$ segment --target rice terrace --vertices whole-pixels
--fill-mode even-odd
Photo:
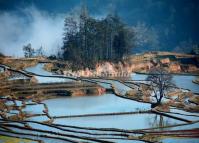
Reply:
[[[73,143],[86,142],[93,143],[97,142],[104,143],[129,143],[199,143],[199,35],[199,0],[169,0],[165,1],[161,0],[61,0],[57,1],[53,0],[46,1],[42,0],[0,0],[0,130],[0,143]]]

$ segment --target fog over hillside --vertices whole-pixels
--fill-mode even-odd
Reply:
[[[8,55],[21,56],[23,52],[22,49],[23,45],[30,43],[32,44],[32,47],[36,49],[42,46],[47,54],[49,54],[53,53],[57,51],[56,49],[61,46],[62,42],[63,27],[64,15],[60,14],[55,15],[51,15],[32,6],[20,11],[22,13],[18,14],[14,12],[4,12],[0,14],[0,44],[1,50],[4,54]]]
[[[0,0],[0,51],[7,55],[21,56],[23,55],[22,46],[31,43],[33,48],[37,49],[41,46],[44,48],[47,55],[56,53],[58,48],[62,46],[63,29],[64,17],[72,11],[78,12],[79,9],[83,2],[87,5],[90,15],[98,19],[105,17],[108,13],[116,11],[123,21],[134,29],[135,33],[136,45],[132,51],[132,53],[149,51],[152,50],[176,50],[189,53],[191,45],[199,43],[199,35],[198,37],[199,29],[198,27],[199,23],[199,2],[196,0],[169,0],[165,1],[161,0],[83,0],[85,1],[77,0],[61,0],[55,3],[53,0],[46,1],[40,0],[5,0],[7,1]]]

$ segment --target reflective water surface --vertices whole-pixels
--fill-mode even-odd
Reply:
[[[66,97],[62,98],[50,99],[43,102],[48,106],[50,115],[54,116],[67,115],[87,114],[103,113],[122,112],[127,112],[143,110],[149,110],[151,105],[147,103],[143,103],[131,100],[125,99],[118,97],[113,94],[103,94],[105,95],[96,96],[92,96],[72,97]]]
[[[154,114],[133,114],[131,115],[122,115],[106,116],[88,117],[67,118],[63,119],[55,119],[55,123],[70,125],[73,125],[85,127],[89,127],[106,128],[110,128],[129,129],[142,129],[156,127],[162,127],[168,125],[175,125],[180,123],[184,123],[184,122],[169,118]]]
[[[44,65],[45,64],[37,64],[37,65],[33,67],[29,67],[25,69],[26,71],[34,73],[39,75],[50,76],[51,76],[51,77],[35,76],[39,83],[43,83],[56,82],[68,82],[73,81],[72,79],[59,77],[52,77],[54,76],[60,76],[55,74],[54,74],[43,69]]]
[[[130,112],[148,110],[150,110],[150,104],[135,101],[121,98],[113,94],[106,94],[98,96],[92,96],[70,97],[65,97],[50,99],[43,101],[47,106],[49,111],[50,116],[60,116],[77,115],[92,114],[109,113]],[[141,129],[158,127],[162,127],[170,125],[175,125],[185,123],[185,122],[163,116],[150,113],[143,113],[141,114],[133,114],[105,116],[76,117],[74,118],[58,118],[54,120],[54,123],[62,124],[67,125],[71,125],[85,127],[108,128],[131,129]],[[199,92],[198,86],[191,81],[196,78],[193,76],[188,76],[174,75],[173,79],[177,86],[188,89],[192,90],[194,92]],[[97,81],[101,81],[113,84],[120,93],[124,94],[131,88],[117,81],[98,79],[94,79]],[[27,69],[28,71],[43,75],[54,75],[51,73],[43,70],[43,64],[38,64],[37,66],[33,67]],[[182,117],[186,119],[194,120],[198,120],[198,117],[192,116],[186,116],[188,115],[192,115],[192,113],[187,112],[175,109],[172,109],[171,112],[179,113],[184,115],[173,114],[178,117]],[[45,77],[35,76],[41,82],[63,82],[71,79],[56,78],[52,77]],[[199,127],[197,123],[189,125],[166,128],[165,130],[185,129],[189,129]],[[168,139],[164,139],[161,141],[167,143],[180,141],[181,142],[195,142],[197,139],[176,139],[170,138]],[[29,112],[41,113],[43,109],[39,104],[37,107],[32,106],[27,108],[26,111]],[[132,74],[132,80],[144,80],[148,75],[138,74]],[[41,116],[39,117],[33,117],[28,120],[40,121],[49,120],[45,117]],[[133,142],[135,141],[123,140],[111,140],[109,141],[122,142]],[[110,88],[110,84],[102,83],[98,82],[105,87]],[[38,128],[42,128],[42,126],[40,127],[37,125]],[[187,82],[181,82],[185,80]],[[157,130],[163,130],[162,128]],[[141,142],[140,140],[135,142]]]
[[[179,87],[182,88],[191,90],[192,92],[199,93],[199,85],[192,82],[193,80],[197,78],[196,76],[182,75],[173,75],[173,79],[172,79],[174,84]],[[147,76],[147,74],[141,74],[133,73],[131,74],[132,80],[146,80]]]

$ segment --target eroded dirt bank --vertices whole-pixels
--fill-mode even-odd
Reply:
[[[165,52],[148,52],[150,53],[146,53],[138,55],[132,55],[125,58],[122,62],[116,63],[108,62],[104,62],[98,63],[94,69],[88,69],[88,68],[81,70],[76,71],[72,71],[68,63],[64,64],[64,63],[60,64],[55,62],[46,64],[44,68],[49,71],[69,76],[92,77],[125,77],[129,76],[133,72],[148,73],[148,71],[152,68],[157,67],[161,64],[163,65],[165,69],[171,73],[180,74],[190,74],[199,75],[199,61],[198,56],[192,55],[175,53]]]

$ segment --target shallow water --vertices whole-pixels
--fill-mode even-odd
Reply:
[[[192,121],[198,121],[199,119],[199,114],[197,113],[192,113],[181,110],[175,109],[170,109],[170,112],[174,112],[172,113],[166,113],[177,117],[178,117]],[[181,113],[179,114],[172,114],[174,113]],[[181,115],[182,114],[184,115]]]
[[[199,93],[199,85],[192,82],[192,81],[196,79],[196,76],[189,76],[179,75],[175,75],[173,78],[174,82],[178,87],[188,89],[192,91],[192,92]]]
[[[125,93],[130,90],[131,90],[131,88],[123,84],[118,81],[110,80],[98,79],[94,79],[97,81],[101,81],[106,82],[112,84],[115,88],[116,86],[116,88],[121,94],[125,95]]]
[[[74,81],[74,80],[66,78],[61,78],[53,77],[49,77],[35,76],[39,83],[50,83],[63,82],[69,82]]]
[[[39,105],[27,105],[26,108],[23,109],[23,111],[28,113],[35,114],[43,114],[44,106],[41,104],[37,104]]]
[[[126,112],[130,112],[142,110],[150,110],[151,105],[147,103],[143,103],[139,102],[118,97],[113,94],[105,94],[98,96],[92,96],[70,97],[65,97],[45,100],[44,102],[48,107],[50,116],[79,115],[88,114],[111,113]],[[185,123],[181,121],[166,117],[154,114],[144,113],[146,114],[136,114],[104,116],[81,117],[71,118],[65,118],[55,119],[54,123],[79,126],[85,127],[108,128],[131,129],[140,129],[157,127],[161,127],[169,125],[175,125]],[[196,77],[192,76],[188,76],[174,75],[173,79],[177,86],[190,89],[194,92],[199,92],[199,86],[191,82]],[[113,84],[118,90],[120,92],[123,94],[132,89],[117,81],[109,80],[98,79],[98,81],[104,81]],[[43,69],[43,64],[39,64],[35,67],[27,68],[27,71],[42,75],[48,75],[53,76],[53,74],[44,70]],[[36,76],[39,82],[63,82],[70,81],[70,79],[59,78],[51,77],[46,77]],[[198,123],[194,124],[164,129],[166,130],[185,129],[198,128]],[[31,106],[24,110],[29,112],[38,113],[42,113],[43,107],[39,106]],[[174,142],[178,141],[183,142],[195,141],[195,139],[174,139],[176,140],[168,138],[170,139],[163,139],[162,141],[166,143]],[[138,74],[132,74],[132,80],[144,80],[148,75]],[[49,120],[44,115],[39,117],[32,117],[27,120],[44,121]],[[179,115],[173,115],[176,116],[195,121],[198,117]],[[171,111],[188,115],[192,114],[190,113],[179,110],[172,109]],[[110,88],[110,84],[100,83],[104,88]],[[134,142],[136,141],[120,140],[116,140],[116,142]],[[40,126],[34,125],[38,128],[43,128]],[[185,80],[187,82],[181,82]]]
[[[47,71],[43,69],[44,65],[45,64],[37,64],[37,65],[33,67],[29,67],[25,69],[26,71],[34,73],[39,75],[52,76],[57,76],[57,75]],[[73,80],[68,78],[64,78],[60,77],[61,78],[57,77],[49,77],[35,76],[39,83],[47,83],[52,82],[50,83],[55,82],[66,82],[75,81]]]
[[[106,94],[98,96],[93,96],[71,97],[60,98],[45,100],[44,103],[48,106],[49,112],[51,116],[69,115],[86,114],[102,113],[121,112],[126,112],[142,110],[149,110],[151,105],[147,103],[143,103],[131,100],[121,98],[116,96],[112,94]]]
[[[185,111],[171,107],[170,110],[170,112],[173,112],[187,115],[197,115],[199,118],[199,114],[197,113],[193,113]]]
[[[73,125],[85,127],[89,127],[106,128],[110,128],[129,129],[142,129],[155,127],[159,127],[167,125],[175,125],[180,123],[184,123],[184,122],[169,118],[154,114],[149,114],[145,113],[147,114],[141,114],[123,115],[107,116],[91,117],[87,117],[69,118],[55,119],[55,123],[70,125]]]
[[[197,138],[193,138],[189,139],[185,138],[178,138],[180,139],[176,138],[171,138],[169,139],[163,139],[162,142],[165,143],[178,143],[176,142],[183,143],[198,143],[199,141],[199,139]]]
[[[48,121],[50,119],[46,116],[37,116],[33,117],[27,118],[27,120],[34,121],[40,121],[38,122]],[[36,126],[38,129],[37,125]]]
[[[38,64],[35,66],[26,68],[25,70],[29,72],[32,72],[36,74],[50,76],[54,74],[43,69],[44,65],[45,64],[40,64],[42,63]]]
[[[118,139],[120,140],[112,139],[107,140],[109,139],[105,140],[108,141],[109,141],[123,143],[144,143],[146,142],[135,140],[124,140]]]
[[[167,128],[170,130],[185,130],[190,129],[199,128],[199,122],[197,122],[195,123],[186,125],[173,127],[171,128]]]
[[[180,88],[188,89],[192,91],[192,92],[199,93],[199,85],[192,82],[195,78],[196,80],[196,76],[192,76],[180,75],[173,75],[173,79],[172,79],[176,86],[178,86]],[[131,76],[132,80],[146,80],[147,76],[147,74],[142,74],[132,73]]]
[[[104,83],[103,81],[99,82],[101,81],[97,79],[93,79],[90,81],[94,81],[98,83],[96,84],[98,84],[104,88],[107,89],[112,89],[111,84],[109,83]],[[89,80],[88,79],[88,81],[89,81]]]

